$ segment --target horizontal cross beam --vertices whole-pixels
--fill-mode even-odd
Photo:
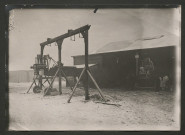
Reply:
[[[91,25],[86,25],[84,26],[74,30],[68,30],[68,32],[64,34],[54,38],[48,40],[44,42],[40,43],[40,46],[44,47],[44,46],[52,43],[57,41],[62,40],[71,36],[75,35],[79,33],[81,33],[87,30],[89,30],[90,26]]]

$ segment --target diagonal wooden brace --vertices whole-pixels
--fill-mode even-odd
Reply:
[[[105,102],[107,101],[103,95],[102,91],[101,90],[93,77],[89,71],[88,69],[87,72],[93,82],[98,90],[98,91],[100,94],[100,95]]]
[[[86,69],[85,66],[83,70],[81,73],[77,82],[74,87],[72,92],[67,102],[70,103],[70,101],[74,93],[77,86],[81,79],[81,78],[83,75]]]
[[[30,87],[27,92],[28,93],[35,82],[35,79],[34,79]]]
[[[49,89],[49,87],[50,89],[59,71],[59,67],[55,74],[49,86],[44,93],[43,97],[44,96],[45,96]]]

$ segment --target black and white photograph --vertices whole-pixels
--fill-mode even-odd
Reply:
[[[16,8],[9,10],[8,60],[9,118],[9,131],[179,131],[181,128],[181,70],[181,6],[166,8],[80,8]]]

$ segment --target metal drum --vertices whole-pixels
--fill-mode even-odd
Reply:
[[[39,75],[44,75],[44,69],[40,69],[39,71]]]

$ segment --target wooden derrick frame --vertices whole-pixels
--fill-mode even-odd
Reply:
[[[62,44],[64,39],[69,37],[74,36],[77,34],[81,34],[83,36],[79,38],[84,38],[85,48],[85,66],[79,78],[73,89],[70,85],[72,92],[68,100],[68,104],[69,103],[72,97],[79,82],[80,81],[83,74],[85,75],[85,81],[84,85],[85,93],[85,100],[89,100],[88,80],[89,78],[89,76],[97,88],[100,94],[100,95],[105,102],[107,102],[106,101],[105,97],[104,97],[102,92],[95,80],[91,74],[89,70],[88,61],[88,30],[90,29],[90,25],[86,25],[84,26],[74,30],[68,30],[68,32],[64,34],[54,38],[53,39],[49,38],[48,39],[48,40],[40,44],[41,48],[41,61],[42,63],[43,52],[44,54],[44,49],[46,45],[51,45],[51,43],[57,43],[58,49],[58,69],[49,86],[44,93],[44,97],[45,96],[47,92],[52,85],[58,73],[59,81],[59,93],[62,94],[62,88],[61,79],[62,75],[61,72],[63,73],[65,78],[67,79],[67,77],[65,77],[65,73],[62,70],[61,58]],[[39,79],[39,84],[42,89],[42,79]],[[66,81],[70,82],[67,80],[66,80]]]

